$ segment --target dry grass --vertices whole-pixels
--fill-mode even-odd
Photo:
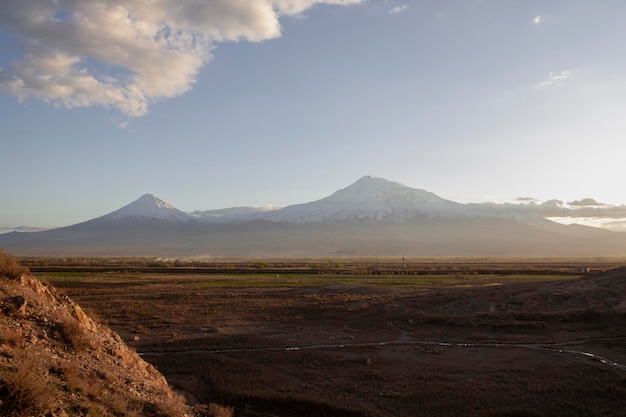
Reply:
[[[66,388],[68,391],[84,395],[92,399],[99,398],[102,393],[102,384],[97,381],[91,376],[87,375],[75,361],[66,361],[63,365],[61,371],[65,380]]]
[[[35,415],[43,412],[47,412],[56,408],[58,401],[55,390],[50,389],[47,375],[47,371],[36,368],[35,365],[26,361],[22,361],[23,366],[16,369],[5,368],[0,370],[0,397],[2,400],[0,403],[0,415],[8,417],[18,416]]]
[[[209,414],[210,412],[213,417],[233,417],[234,413],[234,408],[232,407],[224,406],[213,403],[210,403],[208,409],[209,407]]]

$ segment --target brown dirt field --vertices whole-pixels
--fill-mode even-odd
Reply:
[[[66,292],[86,310],[95,313],[167,377],[169,382],[187,394],[189,401],[199,404],[218,403],[235,407],[235,416],[294,417],[322,416],[349,417],[468,416],[624,416],[626,400],[626,271],[562,281],[440,288],[395,288],[360,285],[328,285],[293,287],[251,286],[214,287],[202,285],[207,277],[134,277],[121,281],[52,282],[61,291]]]

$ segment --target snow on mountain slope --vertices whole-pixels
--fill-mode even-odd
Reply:
[[[365,176],[346,188],[337,191],[328,197],[308,203],[289,206],[275,212],[269,213],[262,217],[277,222],[306,223],[315,223],[325,221],[383,220],[400,220],[412,217],[418,213],[431,214],[458,210],[457,204],[443,199],[427,191],[407,187],[399,183],[369,176]]]
[[[252,215],[264,213],[278,209],[278,207],[271,206],[263,207],[252,207],[244,206],[242,207],[233,207],[220,209],[206,210],[197,210],[190,213],[192,215],[204,221],[225,223],[230,222],[237,222],[248,218]]]
[[[406,186],[400,183],[370,176],[364,176],[348,187],[339,190],[327,197],[308,203],[292,205],[278,209],[273,207],[238,207],[185,213],[152,194],[145,194],[137,200],[111,213],[91,221],[97,224],[122,221],[149,222],[167,222],[244,223],[255,220],[264,220],[280,223],[290,223],[311,224],[336,221],[366,221],[370,222],[391,221],[403,221],[420,216],[434,219],[457,218],[484,218],[513,219],[529,223],[539,223],[550,222],[540,217],[491,205],[473,204],[462,204],[444,199],[431,192]]]
[[[289,206],[282,209],[256,216],[256,217],[276,222],[299,223],[317,223],[327,221],[403,221],[419,216],[423,216],[431,218],[470,217],[493,218],[520,218],[495,207],[488,207],[476,205],[465,205],[441,198],[435,194],[424,190],[411,188],[399,183],[371,176],[365,176],[346,188],[337,191],[328,197],[308,203]]]
[[[176,208],[153,194],[145,194],[133,202],[119,209],[91,221],[100,223],[107,222],[129,221],[128,220],[143,222],[157,221],[162,222],[187,222],[191,220],[195,220],[195,217]]]

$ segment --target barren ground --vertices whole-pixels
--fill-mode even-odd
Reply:
[[[191,275],[115,273],[39,274],[108,324],[169,379],[170,384],[185,392],[190,402],[200,404],[216,402],[235,407],[235,416],[352,416],[357,417],[454,416],[624,416],[626,401],[626,272],[584,277],[540,277],[532,278],[467,276],[443,279],[379,277],[375,280],[304,276],[288,279],[272,275]]]

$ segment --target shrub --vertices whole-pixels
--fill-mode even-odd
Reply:
[[[0,331],[0,344],[6,344],[14,347],[18,347],[22,346],[23,340],[23,335],[21,330],[4,329]]]
[[[90,405],[87,411],[86,417],[107,417],[110,415],[109,414],[105,408],[105,407],[99,404],[94,404]]]
[[[178,394],[173,395],[175,396],[165,398],[156,404],[158,414],[170,417],[175,417],[184,415],[186,410],[186,406],[183,397]]]
[[[18,279],[22,275],[27,273],[30,271],[25,267],[21,266],[14,258],[4,252],[0,248],[0,276],[12,279]]]
[[[67,317],[55,324],[61,332],[66,341],[70,343],[73,348],[77,351],[83,351],[92,348],[92,341],[79,321],[71,317]]]

